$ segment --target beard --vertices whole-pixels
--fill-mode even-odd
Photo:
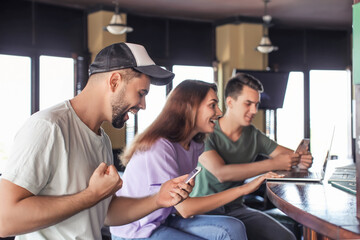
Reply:
[[[128,112],[122,113],[121,112],[124,110],[114,107],[113,105],[113,109],[112,126],[115,128],[121,128],[125,125],[125,121],[124,119],[127,113]],[[114,112],[116,111],[119,112],[119,113]]]
[[[124,119],[128,111],[130,104],[124,101],[125,97],[126,88],[124,87],[120,92],[118,96],[112,101],[112,126],[116,128],[122,128],[124,125],[126,121]]]

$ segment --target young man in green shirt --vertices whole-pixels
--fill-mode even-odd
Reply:
[[[258,106],[260,102],[260,93],[264,90],[261,82],[252,76],[247,74],[237,74],[234,78],[230,79],[225,89],[225,96],[227,108],[226,112],[222,118],[217,122],[214,131],[205,142],[205,148],[204,152],[199,159],[199,164],[203,167],[203,171],[197,176],[195,186],[191,196],[203,196],[223,191],[236,186],[242,185],[246,179],[274,170],[289,170],[294,166],[306,169],[312,166],[312,157],[309,152],[303,153],[296,153],[292,150],[277,144],[266,136],[259,130],[254,127],[251,123],[258,110]],[[269,216],[260,211],[247,207],[243,204],[242,197],[209,213],[214,214],[220,214],[233,216],[243,221],[246,227],[247,234],[249,240],[256,239],[285,239],[283,240],[295,239],[295,236],[287,229],[275,220]],[[266,155],[270,157],[262,161],[254,161],[258,154]]]

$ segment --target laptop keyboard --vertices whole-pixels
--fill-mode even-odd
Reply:
[[[328,182],[337,181],[346,181],[355,182],[356,180],[356,169],[355,165],[350,165],[352,166],[345,167],[341,167],[335,168],[335,170],[328,180]]]
[[[355,164],[349,166],[336,168],[334,172],[327,181],[333,186],[344,191],[348,192],[352,194],[356,194],[356,168]]]
[[[328,180],[329,182],[336,181],[355,181],[356,179],[356,174],[333,174]]]

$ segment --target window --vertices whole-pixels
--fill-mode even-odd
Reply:
[[[312,70],[310,73],[310,128],[311,146],[312,152],[321,154],[324,155],[330,144],[333,128],[335,127],[334,137],[330,154],[338,156],[339,159],[345,159],[352,157],[351,145],[351,80],[349,71],[338,71]],[[316,156],[313,157],[316,161]]]
[[[144,110],[140,110],[137,115],[138,123],[138,132],[140,133],[144,131],[155,119],[158,116],[162,109],[165,103],[166,99],[166,86],[164,86],[151,85],[150,90],[147,96],[146,97],[146,109]],[[130,118],[129,121],[131,120]]]
[[[277,141],[279,144],[292,149],[296,149],[301,140],[304,136],[304,74],[301,72],[290,72],[284,99],[283,108],[277,109],[277,122],[276,126],[277,130]]]
[[[271,139],[275,141],[276,141],[275,134],[275,130],[276,132],[274,125],[275,127],[275,110],[270,109],[266,109],[265,112],[265,132],[266,136],[267,136]]]
[[[31,73],[32,65],[31,57],[8,55],[0,55],[0,104],[2,111],[9,117],[0,119],[1,132],[0,139],[0,173],[2,172],[6,161],[9,157],[15,135],[25,121],[32,113],[31,106],[35,104],[35,109],[44,109],[74,96],[74,60],[69,58],[46,56],[41,56],[39,60],[40,62],[39,96],[33,96],[30,94],[38,92],[32,84]],[[39,106],[30,101],[39,97]]]
[[[178,84],[184,80],[189,79],[196,80],[200,80],[211,83],[214,83],[214,72],[212,67],[192,66],[178,65],[174,65],[173,67],[173,71],[175,75],[175,77],[173,81],[173,88],[175,88]]]
[[[40,104],[40,110],[50,107],[63,101],[74,97],[74,60],[71,58],[58,57],[50,56],[40,56],[40,94],[39,98]]]
[[[9,156],[15,134],[25,121],[31,115],[31,103],[30,99],[31,93],[31,58],[22,56],[2,55],[0,53],[0,105],[3,116],[0,120],[0,126],[1,130],[0,139],[0,173],[2,172],[6,161]]]
[[[126,122],[125,124],[126,128],[126,143],[127,145],[131,143],[133,140],[134,139],[136,130],[135,123],[136,119],[134,114],[129,113],[129,118]],[[141,109],[140,111],[142,111]],[[138,113],[139,115],[139,112]]]

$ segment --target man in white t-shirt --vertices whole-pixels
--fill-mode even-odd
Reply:
[[[151,84],[164,85],[173,80],[174,74],[156,65],[151,59],[143,46],[129,43],[116,43],[105,48],[99,52],[89,69],[90,77],[84,90],[74,98],[32,115],[16,135],[13,150],[0,182],[0,237],[16,235],[18,239],[101,239],[101,229],[103,225],[122,225],[138,219],[161,207],[169,207],[175,205],[187,197],[194,183],[184,184],[184,176],[166,182],[157,194],[143,198],[133,198],[117,197],[113,194],[123,185],[113,162],[111,142],[101,126],[104,121],[110,121],[115,128],[121,128],[128,119],[128,112],[136,113],[141,109],[145,109],[145,99]]]

